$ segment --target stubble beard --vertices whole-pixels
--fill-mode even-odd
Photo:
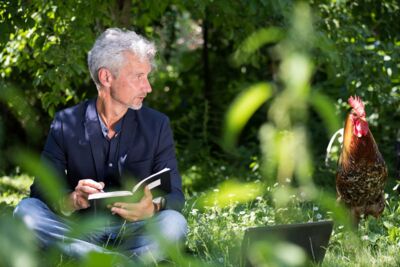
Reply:
[[[143,104],[141,103],[137,105],[134,104],[129,106],[129,109],[136,110],[140,110],[142,108]]]
[[[137,110],[141,109],[143,104],[142,102],[138,104],[128,104],[128,103],[124,101],[119,99],[119,98],[112,94],[111,93],[111,98],[118,103],[128,108],[128,109]]]

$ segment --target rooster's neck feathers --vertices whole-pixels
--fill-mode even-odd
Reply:
[[[340,160],[342,167],[347,168],[349,164],[355,164],[360,161],[374,161],[381,156],[376,143],[372,134],[369,129],[366,135],[361,137],[357,137],[353,132],[353,128],[354,126],[349,114],[348,113],[345,124],[343,143],[343,147]]]

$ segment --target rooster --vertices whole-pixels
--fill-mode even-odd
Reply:
[[[346,118],[344,130],[344,134],[341,154],[338,162],[338,166],[336,176],[336,188],[339,201],[343,201],[347,207],[349,207],[355,224],[358,225],[361,215],[367,216],[371,215],[377,218],[381,215],[384,209],[384,188],[387,176],[387,168],[384,160],[379,150],[366,120],[366,114],[363,102],[358,96],[349,98],[348,102],[351,107],[351,110]]]

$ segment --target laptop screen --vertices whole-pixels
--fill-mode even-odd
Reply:
[[[321,263],[325,255],[333,227],[333,221],[322,221],[318,222],[314,222],[295,224],[268,226],[257,227],[246,229],[242,245],[242,262],[244,266],[258,266],[257,262],[280,260],[295,260],[297,254],[300,260],[309,260],[315,263]]]

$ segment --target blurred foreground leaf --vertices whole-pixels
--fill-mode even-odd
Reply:
[[[66,188],[61,179],[58,178],[56,171],[52,168],[50,164],[46,164],[42,161],[38,155],[27,150],[23,149],[14,149],[12,155],[12,159],[16,165],[21,166],[28,174],[33,176],[38,180],[38,184],[42,193],[49,203],[58,204],[60,200],[64,193],[64,189]]]
[[[37,261],[37,244],[35,239],[30,231],[29,232],[20,221],[9,217],[0,217],[0,266],[19,267],[31,267],[38,266]]]
[[[328,131],[328,137],[332,136],[341,126],[339,122],[338,116],[336,116],[336,111],[335,107],[332,102],[328,97],[321,93],[317,91],[313,91],[313,92],[310,98],[310,103],[321,117],[324,123],[325,127]]]
[[[90,253],[89,253],[81,263],[80,266],[88,267],[109,266],[133,266],[133,262],[129,262],[127,258],[126,258],[121,255],[112,253],[108,254],[92,252]],[[139,264],[135,264],[135,266],[140,266]]]
[[[230,106],[226,116],[225,122],[224,133],[224,143],[226,148],[232,148],[235,144],[240,133],[250,118],[260,106],[268,100],[271,96],[273,92],[271,85],[267,83],[258,83],[248,88],[239,95]]]
[[[243,183],[236,181],[233,180],[224,182],[216,189],[207,193],[206,195],[200,198],[198,202],[201,207],[210,206],[226,207],[231,204],[236,202],[243,203],[254,200],[258,196],[262,195],[264,191],[264,184],[260,183]]]
[[[266,28],[262,29],[256,31],[246,38],[235,53],[233,54],[232,59],[234,64],[241,65],[248,62],[249,57],[253,54],[264,45],[277,42],[281,40],[284,36],[284,32],[282,29],[275,27]]]
[[[336,224],[338,224],[343,225],[346,230],[353,230],[353,226],[352,224],[351,217],[348,210],[346,208],[342,203],[337,202],[336,197],[335,197],[329,193],[323,192],[317,197],[316,202],[320,204],[322,208],[327,209],[325,210],[330,210],[332,214],[331,215]]]
[[[269,266],[273,267],[284,266],[305,266],[307,258],[305,253],[302,248],[298,246],[291,243],[284,242],[277,240],[267,240],[262,242],[260,241],[255,243],[248,249],[247,254],[247,259],[251,264],[251,266]]]

